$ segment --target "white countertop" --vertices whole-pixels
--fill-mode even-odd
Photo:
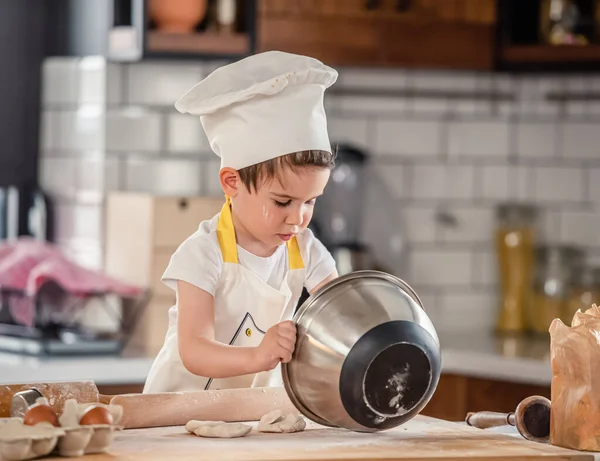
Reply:
[[[520,338],[497,338],[486,332],[439,333],[442,350],[442,372],[476,377],[550,386],[552,376],[549,357],[549,341]],[[38,382],[90,380],[95,381],[97,385],[120,384],[138,384],[144,382],[154,358],[132,351],[126,351],[123,356],[90,356],[70,358],[41,358],[7,354],[0,354],[0,384]]]
[[[438,332],[442,350],[442,369],[443,373],[464,375],[474,377],[507,381],[518,383],[549,386],[552,378],[552,372],[550,358],[550,343],[549,338],[509,337],[497,337],[487,332],[470,332],[450,333]]]

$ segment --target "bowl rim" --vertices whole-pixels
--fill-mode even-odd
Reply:
[[[321,298],[324,293],[329,291],[334,287],[353,279],[362,278],[370,278],[386,280],[398,286],[414,299],[421,308],[425,310],[421,300],[413,288],[406,282],[400,278],[386,272],[374,270],[360,270],[344,274],[331,280],[314,293],[309,296],[298,309],[291,320],[297,325],[301,318],[305,315],[309,308],[313,305]],[[304,416],[316,423],[328,427],[337,427],[325,420],[308,409],[300,400],[296,395],[293,388],[290,383],[288,367],[290,362],[286,363],[281,363],[281,373],[284,388],[291,402]],[[296,347],[292,359],[293,362],[297,349]]]

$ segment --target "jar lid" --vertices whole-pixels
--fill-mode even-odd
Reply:
[[[535,249],[536,260],[540,263],[548,266],[553,265],[565,265],[574,266],[583,264],[584,254],[583,250],[579,247],[567,245],[538,245]]]
[[[532,204],[517,202],[505,202],[507,203],[502,203],[497,206],[496,213],[498,219],[503,222],[510,225],[516,225],[529,224],[537,217],[538,211],[538,207]]]
[[[584,264],[579,264],[573,268],[572,273],[572,283],[578,286],[600,286],[600,267],[596,266],[592,266]]]

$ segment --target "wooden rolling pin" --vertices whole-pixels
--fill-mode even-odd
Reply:
[[[91,381],[75,382],[42,383],[26,384],[0,385],[0,417],[10,417],[10,408],[13,395],[24,390],[37,389],[49,402],[60,416],[66,400],[74,398],[80,403],[100,402],[117,404],[123,406],[123,416],[120,424],[125,428],[139,428],[184,425],[191,419],[204,420],[216,420],[233,422],[246,421],[258,421],[266,412],[278,409],[284,412],[297,411],[289,399],[284,388],[253,388],[146,394],[127,394],[112,396],[106,396],[99,393],[95,384]]]
[[[43,396],[47,398],[50,404],[54,409],[60,415],[66,400],[74,398],[80,403],[98,402],[103,401],[105,403],[110,400],[111,396],[101,396],[96,385],[93,381],[78,381],[76,382],[32,383],[0,385],[0,417],[7,417],[11,416],[10,411],[12,399],[15,393],[32,389],[37,389]]]
[[[191,419],[235,422],[248,421],[257,421],[267,412],[278,409],[285,413],[297,411],[289,399],[283,386],[276,388],[252,388],[197,391],[193,392],[146,394],[133,394],[115,395],[110,402],[123,406],[123,416],[121,424],[126,428],[137,428],[184,425]]]
[[[530,396],[521,401],[514,412],[508,413],[490,412],[492,411],[472,412],[468,413],[466,417],[466,423],[471,426],[484,429],[506,425],[515,426],[521,435],[525,438],[529,440],[545,443],[549,442],[550,428],[550,415],[551,401],[542,396]]]

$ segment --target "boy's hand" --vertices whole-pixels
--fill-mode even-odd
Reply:
[[[296,337],[296,325],[291,321],[283,321],[271,327],[266,333],[260,344],[256,347],[255,358],[258,368],[265,371],[274,369],[279,362],[288,363],[291,359],[295,347]]]

